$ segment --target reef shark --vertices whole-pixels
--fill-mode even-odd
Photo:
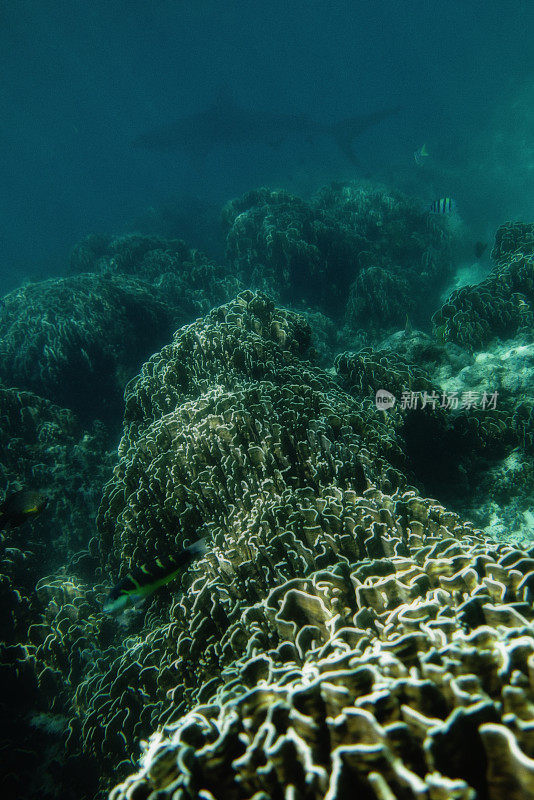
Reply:
[[[181,150],[197,162],[216,148],[260,142],[266,142],[274,148],[288,137],[295,136],[309,140],[317,136],[330,136],[336,141],[340,149],[353,164],[358,162],[353,146],[354,139],[368,129],[400,111],[399,106],[345,119],[332,123],[320,123],[303,114],[284,114],[241,108],[231,98],[221,97],[209,108],[145,132],[134,139],[134,146],[152,150],[167,151]]]

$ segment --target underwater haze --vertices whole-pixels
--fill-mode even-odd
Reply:
[[[526,0],[366,1],[225,2],[160,0],[154,3],[5,0],[0,9],[2,96],[1,154],[2,286],[63,271],[74,242],[88,233],[123,228],[148,209],[173,199],[199,198],[212,215],[211,207],[255,186],[267,184],[307,193],[330,180],[367,176],[400,182],[426,201],[451,193],[480,227],[495,225],[510,216],[532,213],[532,150],[529,105],[517,99],[532,90],[534,54],[531,44],[534,9]],[[359,169],[345,160],[330,142],[297,136],[272,147],[265,139],[237,147],[216,147],[195,161],[187,151],[142,151],[132,144],[143,132],[211,107],[221,88],[246,108],[281,114],[305,114],[322,123],[401,105],[400,113],[358,141]],[[412,152],[425,141],[432,150],[432,165],[424,175],[414,174]]]
[[[534,3],[522,0],[0,0],[0,798],[23,800],[534,800],[534,46]]]

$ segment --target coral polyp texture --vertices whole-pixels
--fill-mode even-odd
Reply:
[[[347,323],[350,329],[393,328],[404,322],[407,313],[422,324],[427,324],[429,309],[437,306],[440,287],[446,280],[451,267],[451,233],[445,221],[434,218],[403,195],[357,183],[331,184],[307,202],[285,192],[258,190],[228,204],[223,211],[223,220],[227,233],[227,258],[241,274],[247,286],[254,286],[267,291],[282,301],[296,305],[301,302]]]
[[[532,598],[533,554],[504,545],[495,547],[446,510],[409,492],[391,497],[369,488],[360,499],[350,492],[336,496],[346,524],[353,521],[352,535],[331,544],[336,562],[332,567],[283,581],[246,609],[224,637],[222,650],[233,654],[215,682],[207,682],[198,701],[186,714],[156,732],[146,746],[141,769],[112,791],[111,800],[196,797],[235,798],[254,797],[311,797],[422,798],[534,798],[534,756],[531,734],[534,651]],[[201,614],[204,578],[198,578],[189,591],[197,596],[197,621]]]
[[[381,422],[381,415],[343,393],[332,378],[304,361],[311,332],[300,316],[278,310],[262,295],[247,293],[177,333],[172,343],[150,359],[127,389],[124,435],[114,476],[106,488],[99,515],[100,547],[106,568],[115,574],[203,535],[210,540],[210,552],[192,566],[182,581],[183,593],[160,597],[148,613],[143,634],[132,642],[134,657],[118,652],[110,668],[102,661],[89,672],[77,691],[85,748],[120,761],[123,735],[134,758],[136,737],[149,740],[140,770],[114,789],[112,798],[217,797],[335,797],[357,790],[367,798],[412,797],[457,798],[533,796],[531,749],[524,726],[529,714],[534,646],[530,587],[534,563],[530,553],[491,543],[447,509],[403,487],[401,454],[393,432]]]

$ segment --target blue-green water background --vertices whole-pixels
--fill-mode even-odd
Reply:
[[[0,292],[28,279],[63,273],[72,246],[88,232],[125,230],[150,208],[172,199],[181,203],[180,232],[186,240],[215,254],[220,248],[217,225],[218,209],[228,199],[263,183],[304,195],[331,180],[365,176],[392,184],[428,202],[442,196],[454,196],[464,220],[480,238],[488,238],[505,218],[534,218],[534,121],[529,97],[534,93],[534,6],[526,0],[252,0],[111,0],[4,0],[0,5]],[[184,153],[155,153],[132,148],[132,138],[147,129],[208,107],[223,86],[245,107],[284,113],[306,113],[321,123],[398,104],[403,111],[359,139],[360,170],[348,163],[329,139],[310,142],[291,138],[275,149],[263,143],[212,151],[200,166],[193,166]],[[416,169],[412,152],[425,141],[432,154],[424,170]]]

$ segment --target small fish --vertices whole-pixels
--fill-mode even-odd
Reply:
[[[28,489],[15,492],[7,496],[0,505],[0,530],[17,527],[21,525],[26,521],[40,514],[47,505],[48,499],[39,492],[35,490]]]
[[[449,197],[445,197],[435,201],[431,205],[429,209],[431,213],[446,215],[450,215],[456,211],[456,203],[454,199]]]
[[[474,250],[475,256],[477,260],[480,259],[486,250],[488,245],[487,244],[480,241],[477,241],[474,246]]]
[[[103,611],[107,613],[115,613],[140,604],[160,588],[175,579],[181,571],[193,561],[207,552],[207,544],[205,539],[200,539],[174,556],[169,556],[164,560],[158,558],[153,565],[148,566],[144,565],[139,569],[133,570],[114,586],[109,593],[104,604]]]
[[[426,143],[421,146],[414,153],[414,158],[415,162],[419,167],[423,164],[426,158],[430,155],[426,147]]]

